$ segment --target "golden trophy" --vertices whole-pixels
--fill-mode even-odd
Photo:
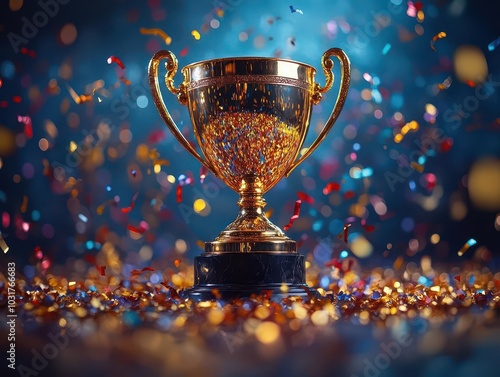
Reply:
[[[205,253],[195,259],[195,286],[186,291],[190,298],[206,300],[216,297],[230,298],[268,291],[278,294],[305,295],[308,290],[305,281],[304,257],[296,252],[296,242],[285,236],[282,230],[267,219],[263,210],[265,205],[264,194],[290,173],[314,151],[324,139],[336,121],[346,100],[350,79],[350,64],[347,55],[340,48],[331,48],[323,54],[321,62],[326,81],[324,87],[315,82],[316,68],[299,62],[277,58],[241,57],[207,60],[185,66],[182,70],[185,79],[177,88],[173,81],[179,65],[175,56],[171,51],[159,51],[153,56],[149,65],[149,82],[155,104],[163,120],[181,145],[212,173],[240,195],[238,203],[240,211],[235,221],[226,227],[214,241],[205,243]],[[324,93],[332,88],[334,81],[332,56],[339,59],[341,66],[340,88],[335,105],[325,125],[309,148],[299,157],[309,127],[312,107],[320,102]],[[175,95],[180,103],[188,108],[194,133],[202,155],[187,141],[172,119],[163,101],[158,75],[160,62],[165,59],[165,83],[169,91]]]

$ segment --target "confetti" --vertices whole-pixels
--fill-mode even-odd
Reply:
[[[183,199],[182,194],[183,193],[182,189],[182,185],[180,183],[177,185],[176,192],[176,199],[177,203],[181,203]]]
[[[78,217],[82,222],[86,223],[88,222],[88,218],[84,215],[83,214],[79,214]]]
[[[132,198],[129,206],[121,209],[122,214],[123,213],[127,213],[131,212],[134,208],[135,206],[135,202],[139,194],[137,191]]]
[[[25,194],[23,197],[23,199],[20,209],[21,213],[26,213],[28,205],[28,198]]]
[[[172,39],[166,32],[161,29],[157,28],[149,28],[151,29],[145,28],[140,28],[140,33],[144,35],[153,35],[161,37],[167,46],[171,44],[172,40]]]
[[[140,270],[135,269],[131,271],[131,276],[136,276],[140,275],[145,272],[154,272],[154,269],[150,267],[145,267]]]
[[[330,194],[333,191],[339,191],[341,186],[340,185],[339,183],[333,182],[329,182],[323,189],[323,194],[326,195]]]
[[[32,121],[31,117],[27,115],[25,116],[18,115],[18,122],[23,123],[25,127],[24,128],[24,134],[28,139],[33,137],[33,132]]]
[[[347,245],[348,241],[348,233],[349,229],[351,226],[351,224],[345,224],[342,231],[338,236],[338,238],[341,239],[343,238],[343,240]]]
[[[30,56],[28,57],[35,58],[36,56],[36,52],[28,49],[24,47],[20,49],[20,52],[25,55]]]
[[[409,132],[415,132],[419,130],[419,123],[414,120],[411,120],[413,121],[407,123],[401,128],[400,132],[395,135],[394,138],[394,142],[396,143],[400,143]]]
[[[411,161],[410,166],[416,171],[420,173],[422,173],[424,170],[424,165],[422,164],[420,164],[414,161]]]
[[[385,55],[389,52],[391,48],[391,44],[389,43],[387,43],[384,47],[382,51],[382,54]]]
[[[136,227],[132,225],[128,225],[127,228],[130,232],[136,233],[141,235],[144,234],[147,229],[141,226],[137,227]]]
[[[476,245],[477,243],[477,241],[475,239],[471,238],[461,247],[457,254],[459,255],[457,256],[462,256],[470,247]]]
[[[9,251],[9,247],[6,243],[4,239],[4,237],[2,233],[0,231],[0,247],[4,253],[4,254],[8,252]]]
[[[488,50],[490,51],[494,51],[500,44],[500,37],[499,37],[493,41],[492,42],[488,44]]]
[[[89,254],[85,254],[84,257],[85,261],[93,265],[100,274],[101,276],[105,276],[106,268],[106,266],[100,266],[97,264],[97,260],[95,255]]]
[[[125,68],[125,67],[121,60],[117,57],[115,56],[111,56],[107,59],[107,63],[109,64],[113,64],[113,63],[117,64],[123,71]]]
[[[81,104],[92,101],[93,99],[93,94],[91,95],[81,94],[83,95],[78,95],[74,90],[69,84],[66,84],[67,89],[70,94],[70,95],[76,104]]]
[[[193,30],[191,33],[191,34],[195,40],[199,40],[201,39],[201,35],[200,34],[197,30]]]
[[[179,259],[175,259],[174,262],[175,267],[178,268],[180,266],[181,262],[181,260]]]
[[[344,199],[348,200],[352,198],[356,195],[354,191],[350,190],[349,190],[347,191],[346,191],[344,195]]]
[[[297,196],[298,196],[300,200],[310,204],[313,204],[314,202],[314,198],[303,192],[299,192],[301,191],[297,192]]]
[[[207,167],[203,166],[201,166],[200,171],[200,183],[204,183],[204,181],[208,173],[208,171]]]
[[[445,90],[449,88],[451,86],[452,82],[451,76],[448,76],[443,82],[438,84],[439,91],[440,90]]]
[[[366,225],[363,226],[364,229],[368,232],[373,232],[375,230],[375,226],[366,224]]]
[[[292,216],[290,219],[289,223],[286,225],[285,225],[283,229],[286,231],[291,228],[296,219],[298,219],[300,214],[301,204],[301,200],[297,200],[295,203],[294,211]]]
[[[293,5],[290,5],[289,8],[291,12],[292,13],[296,13],[303,14],[303,11],[299,9],[295,9]]]
[[[437,52],[436,48],[434,46],[435,42],[439,39],[442,39],[446,37],[448,35],[444,32],[438,32],[431,40],[430,45],[431,49],[432,49]]]
[[[165,139],[166,135],[165,131],[163,130],[155,130],[149,134],[147,140],[148,144],[156,144],[160,142]]]

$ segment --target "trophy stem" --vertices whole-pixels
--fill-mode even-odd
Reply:
[[[239,191],[240,197],[238,204],[240,207],[240,211],[235,221],[228,226],[219,235],[214,241],[205,243],[205,253],[222,253],[229,252],[233,253],[237,252],[246,253],[296,253],[296,242],[285,236],[282,230],[271,222],[264,214],[263,209],[265,205],[265,201],[262,195],[263,191],[263,186],[261,181],[258,176],[252,175],[248,175],[243,178],[241,182]]]
[[[262,196],[263,186],[262,188],[262,183],[258,177],[254,176],[247,176],[242,181],[239,192],[240,198],[238,204],[240,207],[240,214],[243,215],[248,214],[252,214],[261,215],[263,212],[263,208],[266,204],[265,200]]]

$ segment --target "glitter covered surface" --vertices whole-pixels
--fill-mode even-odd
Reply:
[[[255,175],[260,177],[264,192],[270,189],[283,176],[298,152],[302,135],[299,130],[306,129],[304,127],[287,124],[278,117],[272,114],[254,113],[223,112],[221,115],[209,120],[207,124],[201,128],[200,136],[202,141],[202,147],[208,159],[215,165],[227,184],[236,191],[239,191],[242,179],[248,175]]]
[[[498,305],[499,289],[500,181],[498,5],[489,1],[324,1],[285,3],[278,1],[223,0],[216,2],[151,1],[54,2],[49,11],[34,1],[13,0],[0,4],[0,288],[0,348],[7,351],[8,263],[16,263],[16,364],[33,370],[32,376],[351,376],[496,376],[500,370]],[[290,300],[271,302],[264,296],[236,303],[192,303],[177,296],[193,283],[192,259],[235,215],[236,194],[204,169],[180,147],[162,123],[152,103],[147,81],[147,65],[154,52],[167,48],[177,55],[180,67],[197,61],[232,56],[259,56],[288,58],[316,66],[318,83],[325,83],[320,67],[321,53],[334,46],[345,49],[353,65],[351,87],[343,112],[328,138],[304,164],[266,194],[268,217],[296,240],[307,261],[308,285],[323,291],[323,299],[301,303]],[[189,113],[165,90],[164,99],[181,131],[195,145]],[[319,106],[314,106],[306,147],[323,126],[336,96],[327,94]],[[3,359],[0,375],[12,375]],[[50,356],[34,363],[37,353]]]

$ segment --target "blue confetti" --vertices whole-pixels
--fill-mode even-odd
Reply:
[[[494,51],[496,47],[498,47],[500,44],[500,37],[497,38],[497,39],[488,44],[488,50],[490,51]]]

